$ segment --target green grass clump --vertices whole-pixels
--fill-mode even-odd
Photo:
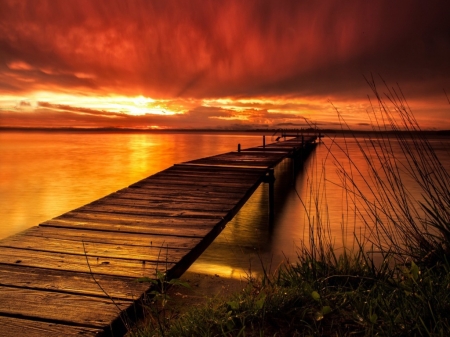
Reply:
[[[231,295],[227,298],[211,299],[206,305],[195,307],[178,318],[166,321],[164,326],[149,325],[130,336],[343,336],[371,336],[375,335],[392,336],[444,336],[450,329],[450,319],[448,314],[450,309],[450,264],[439,264],[431,268],[421,267],[413,262],[402,265],[393,265],[387,255],[381,265],[376,266],[364,255],[341,254],[338,258],[318,261],[300,255],[296,264],[283,266],[273,275],[258,279],[250,278],[242,291]]]

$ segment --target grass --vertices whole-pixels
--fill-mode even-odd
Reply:
[[[308,214],[309,224],[308,241],[301,243],[296,263],[283,265],[272,275],[265,274],[260,280],[250,277],[244,290],[227,298],[213,299],[206,305],[193,308],[180,317],[161,319],[161,311],[155,310],[168,302],[153,303],[149,308],[150,324],[128,333],[132,336],[394,336],[446,336],[450,328],[450,169],[443,166],[428,139],[421,135],[421,130],[399,88],[390,88],[384,83],[385,94],[381,95],[373,78],[368,83],[375,97],[370,113],[374,130],[379,136],[357,143],[365,164],[363,169],[353,160],[354,156],[343,146],[331,139],[329,156],[334,159],[341,177],[341,186],[349,203],[346,211],[366,227],[362,235],[355,235],[353,244],[342,250],[337,250],[331,237],[330,224],[320,201],[326,196],[326,174],[319,173],[323,180],[311,186],[311,192],[316,195],[312,204],[301,203]],[[350,219],[342,225],[344,231],[354,227]],[[336,157],[334,146],[344,155],[344,161]],[[344,128],[345,121],[337,109]],[[416,192],[410,191],[413,184]]]

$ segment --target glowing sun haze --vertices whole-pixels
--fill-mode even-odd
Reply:
[[[0,126],[49,127],[204,128],[219,128],[304,127],[313,122],[324,128],[336,126],[338,119],[332,103],[344,116],[351,126],[360,127],[369,123],[366,112],[369,106],[370,89],[363,77],[380,74],[392,87],[399,84],[417,118],[424,128],[450,129],[450,106],[446,93],[450,92],[450,1],[386,0],[377,1],[237,0],[222,1],[194,0],[187,1],[133,0],[48,0],[1,0],[0,5]]]

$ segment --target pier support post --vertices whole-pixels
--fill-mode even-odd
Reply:
[[[238,152],[241,152],[241,144],[238,144]]]
[[[263,147],[265,150],[265,135],[263,135]]]
[[[292,183],[295,184],[296,170],[296,165],[297,155],[299,154],[297,154],[291,159],[292,161]]]
[[[270,168],[268,172],[267,181],[269,184],[269,223],[273,225],[275,212],[274,209],[274,184],[275,180],[274,173],[274,169]]]

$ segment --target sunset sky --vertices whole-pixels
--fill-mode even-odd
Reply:
[[[373,74],[384,92],[379,75],[391,86],[399,85],[423,129],[450,129],[450,1],[389,0],[373,1],[349,0],[276,0],[272,1],[234,0],[223,1],[193,0],[91,0],[20,0],[16,1],[0,0],[0,126],[53,127],[200,128],[299,128],[313,124],[323,128],[338,128],[337,107],[352,128],[368,128],[369,88],[364,78]]]

